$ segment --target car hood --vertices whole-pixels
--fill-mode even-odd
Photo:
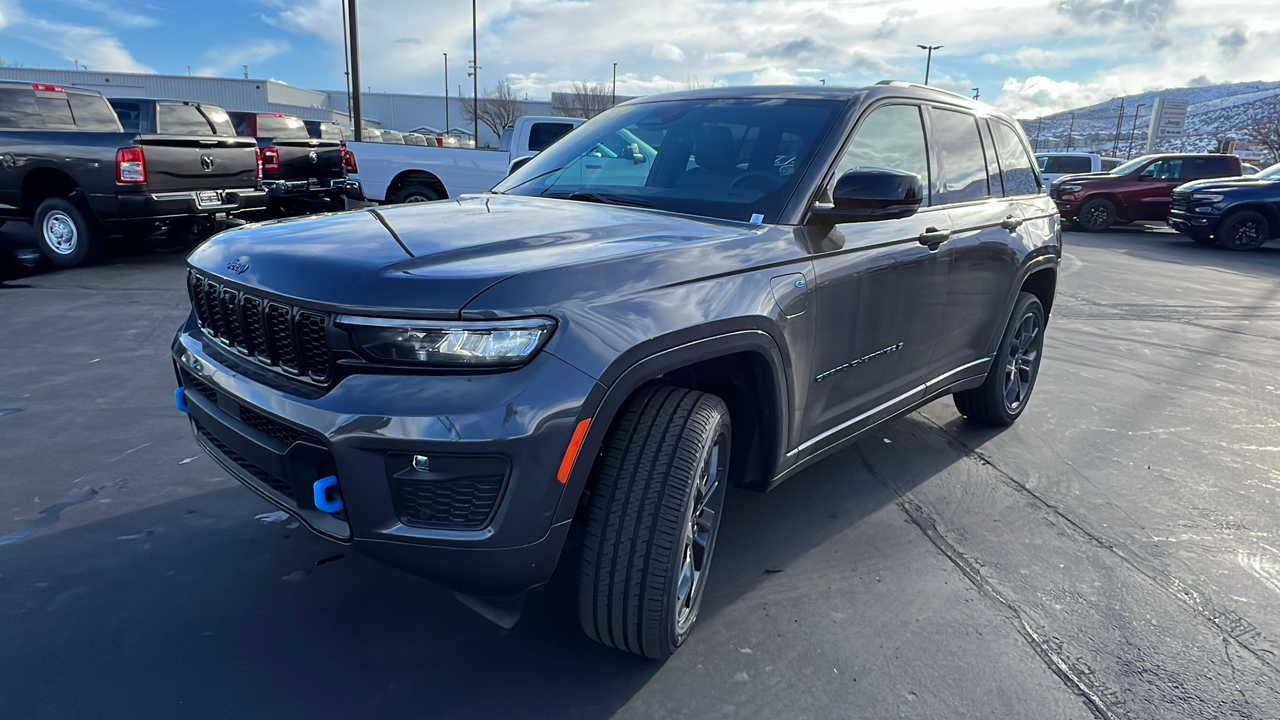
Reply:
[[[1192,181],[1179,186],[1174,190],[1180,192],[1187,192],[1211,190],[1227,190],[1240,187],[1251,188],[1259,187],[1261,183],[1276,182],[1270,180],[1247,177],[1232,177],[1228,178],[1214,178]]]
[[[594,262],[631,253],[647,253],[668,245],[744,234],[748,225],[603,204],[553,199],[479,194],[449,201],[403,205],[247,226],[218,234],[189,256],[189,264],[203,272],[321,309],[358,314],[386,314],[452,318],[477,294],[511,276],[552,267]]]
[[[1060,184],[1070,182],[1087,182],[1092,180],[1105,179],[1112,179],[1118,177],[1105,172],[1096,172],[1092,173],[1086,173],[1068,174],[1060,176],[1053,181],[1054,184]]]

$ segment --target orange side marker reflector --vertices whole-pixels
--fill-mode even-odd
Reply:
[[[561,484],[566,483],[590,423],[590,418],[578,422],[558,470],[557,478]]]

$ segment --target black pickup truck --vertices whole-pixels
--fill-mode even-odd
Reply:
[[[1280,163],[1250,177],[1201,180],[1184,184],[1174,189],[1167,225],[1202,244],[1214,244],[1229,250],[1248,251],[1257,249],[1270,239],[1280,237]]]
[[[969,421],[1004,427],[1025,413],[1035,383],[1061,255],[1059,216],[1041,184],[1020,125],[990,107],[939,89],[895,82],[863,89],[772,87],[718,88],[646,97],[621,104],[572,131],[485,194],[227,230],[188,257],[191,314],[170,345],[179,383],[174,396],[203,448],[234,477],[326,538],[443,584],[492,620],[515,622],[526,591],[548,581],[558,561],[576,563],[578,618],[590,637],[633,653],[663,659],[685,640],[697,617],[730,484],[766,491],[887,421],[949,394]]]
[[[260,188],[256,147],[250,140],[228,136],[150,133],[124,130],[112,108],[99,92],[47,84],[0,81],[0,221],[15,220],[35,223],[40,250],[57,267],[73,267],[100,254],[108,237],[121,235],[150,236],[159,227],[226,220],[241,213],[259,211],[266,206],[266,193]]]
[[[230,118],[238,135],[255,138],[262,154],[263,166],[263,186],[270,194],[270,211],[274,216],[287,216],[345,209],[345,199],[364,200],[358,181],[348,180],[349,161],[344,142],[338,139],[313,137],[302,119],[282,113],[230,112]]]

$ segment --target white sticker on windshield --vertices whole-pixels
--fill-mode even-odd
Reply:
[[[764,218],[763,214],[753,214],[750,219],[750,223],[758,224],[762,223]]]

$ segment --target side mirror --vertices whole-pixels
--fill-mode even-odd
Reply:
[[[522,156],[512,161],[509,166],[507,176],[509,176],[521,168],[531,160],[532,160],[534,156],[531,155],[527,156]]]
[[[922,203],[924,195],[923,185],[920,177],[914,173],[886,168],[872,167],[862,167],[845,172],[836,182],[832,192],[833,207],[812,207],[809,214],[811,224],[834,224],[905,218],[914,215]]]
[[[1152,168],[1147,168],[1139,175],[1139,179],[1153,179],[1155,176],[1155,170]]]

